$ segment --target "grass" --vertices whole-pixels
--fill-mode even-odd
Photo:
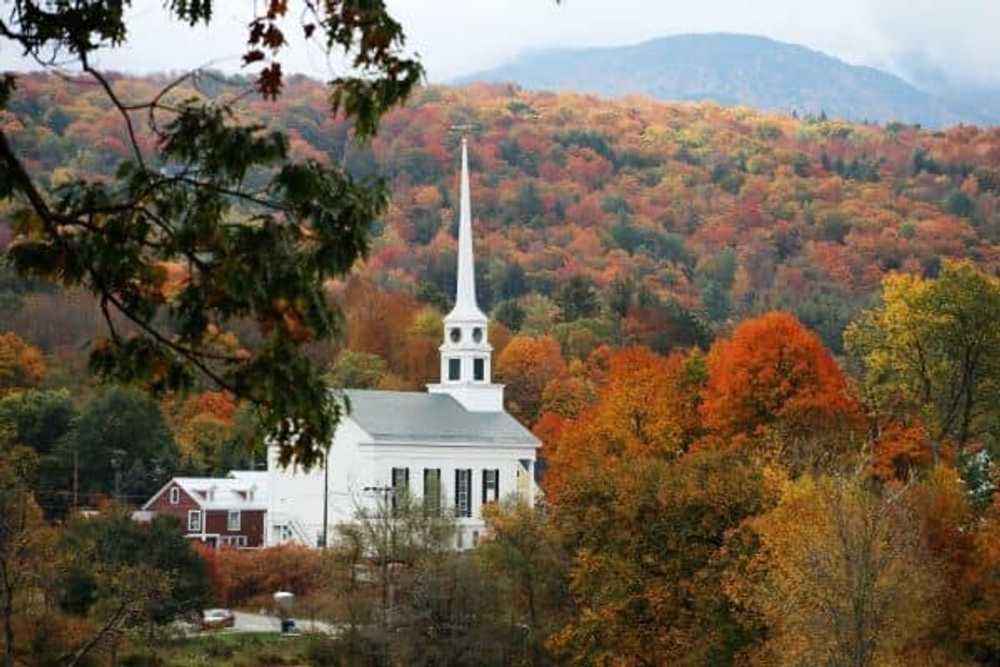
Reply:
[[[218,633],[182,639],[169,640],[149,647],[135,646],[131,652],[126,652],[119,662],[120,667],[310,667],[317,663],[310,657],[315,654],[315,646],[322,638],[306,635],[288,637],[273,633]]]

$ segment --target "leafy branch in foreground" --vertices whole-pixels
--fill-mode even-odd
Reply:
[[[7,13],[0,16],[0,38],[19,45],[26,56],[47,67],[75,64],[100,87],[119,114],[132,157],[122,162],[112,180],[78,180],[49,190],[26,168],[15,141],[0,131],[0,197],[21,204],[14,216],[15,239],[7,254],[18,272],[88,289],[100,304],[110,334],[92,347],[91,368],[105,379],[143,384],[157,391],[186,390],[201,376],[257,406],[263,430],[282,446],[282,461],[311,465],[322,455],[343,410],[331,397],[318,371],[303,352],[303,344],[333,339],[339,333],[339,313],[327,302],[322,285],[329,279],[345,275],[368,248],[368,227],[386,208],[389,194],[383,181],[358,182],[341,169],[314,161],[291,161],[285,135],[237,120],[235,103],[248,93],[273,99],[280,94],[282,79],[278,53],[286,44],[282,24],[290,9],[286,0],[270,0],[250,24],[245,65],[261,66],[253,89],[228,100],[182,97],[180,84],[199,79],[195,72],[168,83],[150,101],[123,100],[112,81],[91,65],[92,53],[126,43],[125,2],[62,3],[6,0]],[[406,36],[380,0],[304,0],[301,14],[303,34],[345,54],[353,68],[330,82],[331,113],[344,112],[361,140],[375,133],[380,115],[405,99],[423,75],[419,62],[401,55]],[[168,3],[172,15],[193,25],[212,20],[212,1]],[[224,334],[235,321],[254,321],[262,341],[248,350]],[[0,113],[15,92],[16,80],[9,74],[0,81]]]

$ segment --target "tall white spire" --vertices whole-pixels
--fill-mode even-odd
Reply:
[[[503,385],[491,383],[491,363],[492,347],[487,340],[488,321],[476,302],[470,189],[468,167],[467,142],[463,137],[461,164],[459,231],[457,266],[457,282],[455,306],[444,319],[444,340],[439,349],[441,356],[441,379],[439,383],[427,385],[430,392],[449,394],[470,411],[496,412],[503,410]]]
[[[462,145],[460,191],[460,209],[457,266],[457,285],[455,305],[448,317],[452,319],[486,319],[477,304],[475,286],[475,269],[472,232],[471,197],[469,181],[467,141],[463,136]]]

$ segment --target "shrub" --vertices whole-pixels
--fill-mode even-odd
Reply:
[[[244,550],[226,549],[203,553],[203,557],[212,564],[209,568],[212,577],[213,596],[219,604],[229,607],[238,607],[256,603],[269,602],[272,595],[278,591],[289,591],[301,597],[315,591],[322,581],[323,555],[321,551],[295,545],[284,545],[257,550]]]

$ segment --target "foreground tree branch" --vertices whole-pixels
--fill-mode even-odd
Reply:
[[[99,85],[121,119],[122,133],[132,152],[110,181],[78,181],[48,190],[24,167],[15,138],[0,133],[0,197],[21,206],[14,217],[15,238],[8,255],[19,273],[87,289],[97,298],[109,327],[109,338],[93,343],[90,368],[105,379],[140,383],[156,391],[182,391],[202,379],[255,404],[261,417],[261,429],[281,445],[283,462],[315,463],[332,437],[341,410],[303,350],[304,344],[331,340],[340,333],[340,315],[325,297],[324,282],[346,274],[368,250],[368,226],[385,211],[389,194],[382,180],[358,182],[342,169],[317,162],[291,160],[285,135],[238,122],[234,105],[246,92],[228,100],[193,96],[181,87],[197,76],[191,72],[169,82],[149,100],[128,100],[116,89],[114,80],[91,65],[93,52],[122,46],[128,38],[120,3],[57,4],[24,0],[8,0],[0,5],[8,10],[0,20],[0,38],[19,46],[27,57],[48,65],[68,58]],[[330,82],[331,113],[343,113],[353,121],[355,135],[362,141],[375,133],[381,114],[405,100],[424,74],[419,62],[402,54],[406,36],[380,0],[302,0],[299,15],[305,36],[346,54],[351,69]],[[284,47],[288,2],[266,1],[250,25],[244,64],[257,69],[254,91],[265,98],[277,98],[283,86],[279,57]],[[238,320],[255,322],[263,342],[253,347],[219,348],[220,334]],[[213,3],[168,2],[168,11],[188,24],[211,23]],[[9,75],[0,82],[0,111],[14,93],[16,80]],[[112,323],[117,317],[129,325],[115,330]],[[147,111],[145,125],[135,114]],[[181,277],[168,284],[170,273]]]

